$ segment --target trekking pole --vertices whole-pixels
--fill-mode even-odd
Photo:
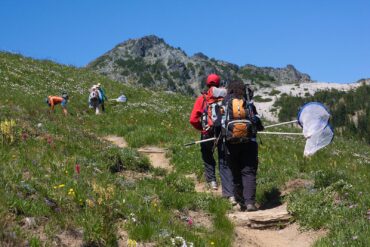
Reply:
[[[265,134],[280,135],[298,135],[303,136],[303,133],[299,133],[283,132],[269,132],[261,131],[263,132],[258,132],[258,134]]]
[[[222,133],[221,131],[218,137],[217,137],[215,142],[214,143],[212,150],[212,152],[213,154],[216,147],[217,147]]]
[[[202,140],[196,141],[189,143],[183,145],[185,146],[189,146],[197,144],[211,141],[216,140],[216,137],[212,137],[212,138]]]
[[[277,126],[284,125],[292,123],[294,123],[298,122],[298,120],[294,120],[292,121],[279,123],[270,125],[263,127],[266,128],[264,129],[273,127]]]

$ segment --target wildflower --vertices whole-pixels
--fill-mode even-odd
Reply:
[[[189,217],[187,223],[188,221],[188,225],[191,226],[193,225],[193,221],[191,217]]]
[[[16,123],[14,120],[6,120],[0,123],[0,133],[3,137],[3,139],[9,141],[7,142],[12,143],[14,140],[14,130]]]
[[[91,208],[95,206],[94,202],[92,200],[88,199],[86,199],[86,204],[89,205],[87,206]]]
[[[70,190],[69,188],[68,195],[69,195],[73,197],[75,196],[75,192],[72,187]]]
[[[51,136],[47,136],[46,140],[47,138],[47,142],[51,147],[53,144],[53,138]]]
[[[186,242],[184,238],[180,236],[176,236],[175,238],[171,238],[172,245],[175,246],[187,247]]]
[[[129,239],[127,241],[127,246],[130,247],[136,247],[137,246],[137,242],[135,240]]]
[[[65,186],[65,184],[61,184],[59,185],[52,187],[55,189],[66,187]]]
[[[105,196],[107,200],[111,198],[111,197],[114,193],[114,187],[111,185],[109,185],[106,190],[105,192]]]
[[[75,166],[76,173],[79,175],[80,173],[80,165],[77,163]]]
[[[29,136],[28,137],[28,133],[24,132],[22,134],[22,140],[25,141],[27,140]]]
[[[131,213],[130,216],[131,221],[134,223],[136,223],[137,219],[136,221],[135,214],[133,213]]]
[[[356,235],[352,237],[352,240],[357,240],[358,238],[358,236]]]
[[[215,244],[212,240],[210,243],[211,245],[215,245]]]
[[[103,202],[103,199],[100,197],[100,199],[99,197],[97,201],[98,203],[100,206]]]

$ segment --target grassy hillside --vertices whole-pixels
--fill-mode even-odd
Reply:
[[[125,86],[84,69],[64,66],[47,61],[39,61],[7,53],[0,53],[0,120],[2,124],[0,158],[0,245],[13,244],[37,246],[44,245],[55,245],[55,237],[67,232],[74,232],[82,235],[85,246],[116,246],[120,230],[124,229],[133,241],[155,243],[159,246],[171,246],[175,237],[180,236],[195,246],[231,246],[233,239],[233,226],[226,216],[226,212],[231,208],[227,201],[207,194],[195,193],[193,181],[184,176],[194,172],[201,180],[203,170],[198,147],[183,148],[182,144],[199,137],[187,122],[194,99],[176,94],[168,94]],[[305,228],[324,228],[330,230],[328,236],[318,242],[316,246],[370,246],[368,210],[370,203],[369,195],[370,189],[369,147],[357,141],[348,142],[338,137],[333,144],[310,159],[302,159],[304,141],[300,139],[273,137],[263,137],[263,142],[260,146],[260,160],[257,197],[259,204],[268,204],[274,199],[288,201],[290,209],[298,222]],[[107,104],[107,113],[96,117],[87,107],[87,91],[90,86],[99,82],[103,84],[109,97],[114,98],[123,93],[129,98],[128,104]],[[151,167],[148,160],[134,149],[146,145],[156,145],[168,148],[175,171],[169,174],[162,170]],[[55,114],[49,114],[44,99],[49,94],[59,94],[63,89],[70,93],[69,116],[65,117],[58,106]],[[314,186],[299,190],[286,197],[277,197],[284,183],[295,178],[312,179]],[[190,210],[210,214],[212,226],[190,225],[177,216]],[[131,147],[121,150],[97,137],[112,134],[123,136]],[[126,169],[142,175],[142,179],[133,180],[123,172],[111,173],[112,168],[121,164]],[[25,222],[26,217],[35,217],[36,226],[29,228]],[[77,163],[82,167],[79,175],[74,171]]]

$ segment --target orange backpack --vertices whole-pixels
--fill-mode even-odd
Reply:
[[[225,120],[224,125],[226,141],[230,143],[245,143],[250,141],[256,135],[257,131],[255,126],[252,121],[252,116],[253,114],[249,108],[247,103],[245,99],[232,98],[226,103],[225,110]]]

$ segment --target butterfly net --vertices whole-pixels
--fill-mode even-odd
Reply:
[[[304,156],[308,156],[312,155],[317,151],[331,143],[332,139],[333,141],[334,134],[333,130],[329,123],[330,114],[328,110],[321,103],[315,102],[311,102],[304,105],[301,109],[298,114],[298,121],[299,125],[303,128],[303,134],[306,139],[306,143],[304,152]]]

